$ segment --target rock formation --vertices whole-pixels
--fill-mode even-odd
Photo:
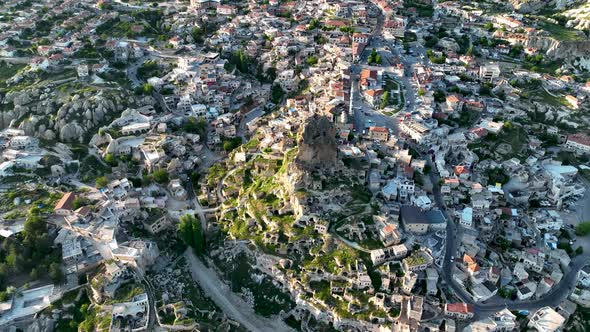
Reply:
[[[301,136],[298,153],[294,162],[308,170],[336,166],[337,154],[336,131],[334,124],[325,116],[314,115],[308,119]]]

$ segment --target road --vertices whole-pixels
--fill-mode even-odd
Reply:
[[[184,254],[190,267],[193,280],[197,282],[204,291],[222,311],[230,317],[238,322],[250,331],[256,332],[259,331],[266,332],[293,331],[281,320],[276,317],[272,318],[265,318],[256,314],[245,301],[236,294],[232,292],[226,284],[224,284],[215,271],[205,266],[195,255],[189,248]]]

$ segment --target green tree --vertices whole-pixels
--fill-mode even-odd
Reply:
[[[306,59],[306,63],[310,66],[313,66],[317,64],[318,62],[318,58],[314,56],[311,56]]]
[[[271,101],[275,104],[276,104],[280,103],[285,93],[281,86],[277,84],[273,85],[271,93]]]
[[[192,30],[191,35],[195,43],[199,43],[203,42],[203,39],[204,33],[202,29],[198,27],[194,27]]]
[[[108,179],[104,176],[103,176],[96,178],[95,184],[97,188],[102,188],[106,187],[108,183]]]
[[[389,104],[389,92],[387,91],[382,95],[380,103],[380,108],[382,109],[388,106]]]
[[[484,29],[488,30],[489,32],[493,32],[495,30],[494,26],[492,22],[488,22],[484,24]]]
[[[439,102],[444,102],[446,99],[446,94],[442,90],[438,90],[434,92],[433,96],[435,101],[441,103]]]
[[[188,246],[192,247],[196,254],[200,255],[204,253],[205,249],[205,239],[201,225],[199,220],[193,215],[188,214],[180,217],[180,222],[178,228],[179,235],[183,242]]]
[[[368,63],[371,64],[376,63],[377,61],[378,54],[375,48],[373,48],[368,58]]]
[[[154,89],[154,88],[151,84],[147,83],[146,83],[142,86],[142,90],[143,94],[147,95],[151,95],[153,93]]]
[[[107,153],[104,157],[104,161],[108,164],[112,166],[116,166],[117,165],[117,161],[116,157],[112,154],[111,153]]]
[[[420,96],[424,96],[426,94],[426,90],[424,88],[420,88],[418,91],[418,95]]]
[[[581,236],[585,236],[590,234],[590,221],[587,221],[585,222],[580,223],[576,226],[575,231],[576,235]]]
[[[157,169],[159,170],[155,170],[152,174],[154,181],[155,181],[160,184],[163,184],[168,182],[169,180],[169,176],[168,172],[164,169]]]
[[[200,118],[198,119],[194,117],[189,117],[183,126],[183,130],[187,132],[195,134],[199,134],[203,138],[206,134],[207,123],[204,118]]]
[[[229,152],[241,145],[242,141],[243,140],[239,137],[236,137],[232,138],[224,138],[223,141],[223,149],[227,152]]]
[[[49,277],[56,283],[62,282],[63,278],[63,272],[62,272],[58,263],[53,262],[49,265],[48,272]]]

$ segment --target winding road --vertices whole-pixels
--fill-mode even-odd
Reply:
[[[193,280],[197,282],[205,292],[221,310],[244,327],[250,331],[257,332],[257,331],[268,332],[293,331],[282,320],[275,317],[271,318],[267,318],[257,315],[249,305],[238,295],[232,292],[228,286],[224,284],[215,271],[205,266],[195,255],[192,250],[188,249],[184,254],[190,267]]]

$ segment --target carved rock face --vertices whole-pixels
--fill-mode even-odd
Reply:
[[[302,138],[299,147],[296,163],[308,169],[328,167],[335,165],[337,158],[336,130],[333,123],[327,117],[315,115],[309,118],[302,133]]]

